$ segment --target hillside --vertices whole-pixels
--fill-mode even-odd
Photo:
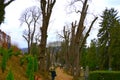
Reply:
[[[14,79],[17,80],[28,80],[26,76],[25,75],[26,65],[20,66],[20,56],[10,56],[12,57],[8,60],[6,69],[4,73],[3,74],[0,66],[0,80],[5,80],[9,70],[11,69],[14,75]],[[2,56],[0,56],[0,64],[2,60]]]
[[[21,66],[20,65],[20,58],[24,56],[21,55],[17,56],[12,55],[10,59],[7,61],[7,65],[6,69],[4,73],[2,73],[2,70],[0,66],[0,80],[6,80],[6,77],[9,71],[10,70],[11,70],[14,76],[14,80],[28,80],[28,79],[26,75],[26,68],[27,64],[25,64]],[[2,58],[1,54],[0,57],[0,63],[1,65]],[[35,73],[39,76],[41,75],[39,73]]]
[[[26,60],[23,65],[20,65],[20,63],[21,59],[22,59],[26,58],[27,57],[25,56],[30,57],[29,55],[20,55],[22,54],[16,55],[18,56],[12,55],[12,56],[8,58],[7,62],[6,69],[3,74],[1,67],[2,63],[2,59],[5,59],[3,57],[3,53],[2,56],[0,54],[0,80],[6,80],[6,78],[10,70],[11,70],[14,76],[14,80],[29,80],[27,76],[26,75],[27,66],[28,62]],[[56,80],[72,80],[72,76],[68,75],[69,74],[64,73],[63,69],[60,69],[59,66],[56,70],[57,73]],[[50,80],[50,72],[49,74],[43,73],[41,71],[41,75],[39,72],[40,71],[34,73],[36,74],[33,75],[37,76],[37,78],[39,77],[39,79],[36,79],[34,80]],[[9,80],[8,78],[7,80]]]

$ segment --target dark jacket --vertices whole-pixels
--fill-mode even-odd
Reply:
[[[54,77],[56,76],[56,72],[53,70],[51,71],[49,72],[51,72],[51,76]]]

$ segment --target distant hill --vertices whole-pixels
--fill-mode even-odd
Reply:
[[[28,53],[28,48],[21,48],[22,52],[24,53]]]

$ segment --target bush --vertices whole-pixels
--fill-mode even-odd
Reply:
[[[8,75],[7,74],[6,80],[14,80],[14,76],[11,70],[9,70]]]
[[[28,63],[27,67],[26,74],[29,79],[30,80],[31,80],[34,73],[34,65],[33,58],[34,57],[30,56],[28,58]]]
[[[8,58],[8,55],[7,50],[4,50],[2,61],[1,66],[1,67],[3,74],[6,69],[7,62]]]
[[[17,56],[21,54],[20,51],[18,51],[13,54],[16,56]]]
[[[30,55],[24,55],[24,56],[20,58],[20,65],[22,66],[25,62],[28,63],[29,63],[29,61]]]
[[[3,54],[3,50],[4,50],[1,46],[0,49],[0,54],[2,57]]]
[[[26,60],[26,59],[27,58],[23,57],[21,58],[20,59],[20,66],[22,66]]]
[[[10,58],[13,54],[13,49],[11,47],[8,51],[8,57]]]
[[[31,74],[30,73],[29,80],[34,80],[34,76],[35,75]]]
[[[38,61],[36,56],[34,57],[30,55],[29,55],[25,58],[28,60],[27,71],[26,69],[26,74],[29,79],[30,80],[34,80],[34,72],[37,72],[38,70]]]
[[[120,71],[92,71],[91,73],[90,71],[89,80],[120,80]]]
[[[38,70],[38,60],[36,56],[34,56],[34,72],[37,72]]]

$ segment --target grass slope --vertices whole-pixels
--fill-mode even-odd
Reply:
[[[14,80],[28,80],[28,78],[26,76],[26,65],[20,66],[20,56],[13,56],[15,55],[11,56],[11,58],[7,61],[7,65],[6,69],[4,73],[3,74],[0,66],[0,70],[0,80],[5,80],[9,70],[11,69],[11,70],[14,75]],[[0,65],[1,65],[2,56],[0,56]],[[22,56],[21,55],[21,57],[22,57]]]
[[[2,73],[1,65],[2,57],[0,54],[0,80],[6,80],[6,76],[8,75],[9,70],[11,70],[14,76],[14,80],[28,80],[28,77],[26,75],[26,71],[27,63],[24,63],[21,67],[20,63],[20,59],[23,57],[25,56],[23,55],[15,56],[13,55],[8,59],[6,69],[4,73]],[[38,72],[37,72],[34,74],[38,76],[42,79],[40,80],[44,80],[43,77],[44,76],[40,76],[42,75]]]

